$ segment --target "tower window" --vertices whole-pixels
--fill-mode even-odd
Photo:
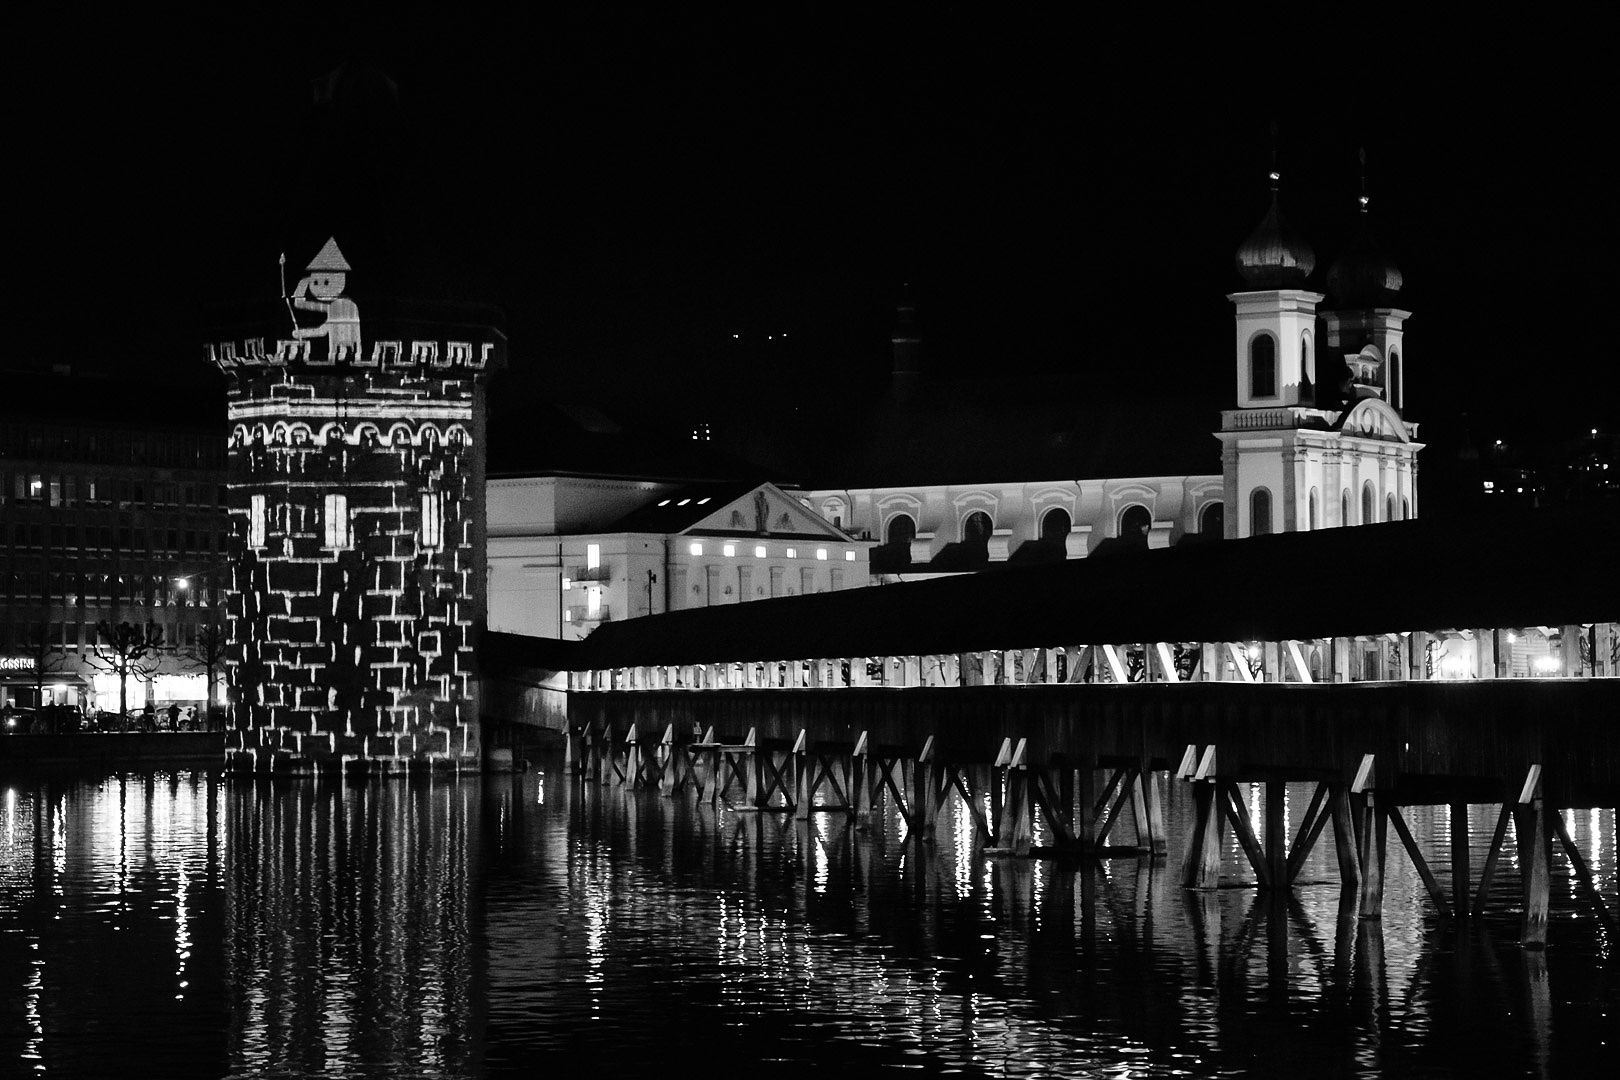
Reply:
[[[1256,398],[1275,397],[1277,392],[1276,359],[1276,340],[1268,334],[1263,333],[1255,335],[1250,344],[1250,396]]]
[[[248,546],[257,548],[265,546],[267,534],[267,521],[268,517],[266,495],[255,494],[250,497],[250,510],[248,524]]]
[[[1271,498],[1268,488],[1255,488],[1251,494],[1251,521],[1250,536],[1269,535],[1272,531],[1272,519]]]
[[[1308,507],[1308,529],[1315,532],[1319,527],[1319,498],[1317,489],[1313,486],[1309,492]]]
[[[1361,524],[1375,523],[1377,520],[1374,488],[1372,483],[1369,479],[1364,485],[1361,502]]]
[[[443,494],[439,492],[428,492],[421,495],[421,511],[420,540],[422,548],[430,550],[442,548],[444,544],[443,511]]]
[[[328,548],[339,549],[349,548],[352,544],[346,500],[346,496],[339,494],[327,494],[324,500],[324,522],[325,544]]]

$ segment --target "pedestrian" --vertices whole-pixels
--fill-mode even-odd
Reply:
[[[179,731],[179,726],[178,722],[180,713],[180,708],[177,702],[171,702],[167,712],[169,727],[171,731]]]
[[[149,701],[144,706],[142,711],[140,724],[141,730],[150,732],[155,730],[155,711],[153,703]]]

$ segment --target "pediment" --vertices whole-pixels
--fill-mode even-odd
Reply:
[[[743,535],[825,539],[848,542],[851,538],[772,484],[765,483],[742,496],[724,504],[682,531],[682,535]]]
[[[1388,441],[1411,442],[1405,423],[1392,407],[1380,398],[1364,398],[1348,410],[1338,425],[1341,434]]]

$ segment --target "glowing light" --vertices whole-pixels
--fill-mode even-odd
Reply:
[[[708,503],[712,498],[707,496],[702,498],[698,499],[696,505],[704,505]]]
[[[818,548],[816,551],[816,559],[824,561],[828,559],[828,552],[826,548]]]
[[[668,506],[673,500],[666,498],[658,503],[657,506],[662,507]]]
[[[754,556],[757,558],[763,558],[767,557],[767,548],[763,545],[759,545],[754,548]]]
[[[734,557],[736,553],[736,545],[729,543],[724,545],[723,546],[723,554],[728,557]]]
[[[786,557],[790,559],[797,558],[797,553],[796,549],[791,547],[786,549]]]
[[[677,506],[685,506],[689,504],[692,500],[689,498],[685,498],[676,503]]]
[[[561,587],[563,590],[567,590],[571,588],[573,583],[571,579],[565,576],[561,580]]]
[[[844,555],[845,561],[850,561],[852,562],[856,560],[856,555],[855,551],[851,550],[850,551],[846,551]]]
[[[1448,677],[1459,678],[1467,674],[1469,667],[1468,661],[1462,656],[1446,656],[1441,663],[1443,674]]]
[[[1535,666],[1538,671],[1550,673],[1558,670],[1560,666],[1560,662],[1558,658],[1553,656],[1544,656],[1536,658]]]
[[[1250,644],[1246,650],[1246,655],[1251,659],[1257,659],[1261,656],[1261,651],[1258,645]]]
[[[703,553],[703,544],[694,542],[689,545],[689,553],[694,556],[701,556]]]

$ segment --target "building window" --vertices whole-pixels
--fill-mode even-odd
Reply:
[[[1311,335],[1309,331],[1304,331],[1301,336],[1301,364],[1302,380],[1307,388],[1314,382],[1314,373],[1311,349]]]
[[[429,492],[421,495],[421,522],[420,533],[422,548],[431,550],[444,547],[443,507],[443,494],[439,492]]]
[[[1200,530],[1204,535],[1219,539],[1224,537],[1224,506],[1222,502],[1217,501],[1209,504],[1202,511],[1200,517]]]
[[[1317,488],[1313,487],[1309,491],[1308,504],[1308,529],[1315,532],[1319,527],[1319,497]]]
[[[352,546],[352,541],[346,496],[339,494],[327,494],[324,501],[324,518],[325,546],[334,549],[346,549]]]
[[[1052,549],[1060,555],[1066,554],[1066,542],[1071,529],[1072,518],[1064,508],[1054,508],[1049,510],[1040,519],[1040,540],[1043,545]]]
[[[598,543],[588,543],[586,549],[586,568],[589,570],[595,570],[600,568],[601,560],[601,545]]]
[[[827,499],[822,506],[822,516],[836,528],[843,528],[843,518],[846,511],[845,504],[840,499]]]
[[[1118,534],[1125,546],[1145,548],[1152,521],[1151,513],[1148,508],[1139,504],[1133,504],[1125,509],[1119,517]]]
[[[1396,513],[1396,509],[1395,496],[1391,493],[1386,498],[1386,521],[1392,521],[1397,520]]]
[[[248,542],[250,547],[261,548],[265,546],[267,537],[268,511],[266,496],[259,494],[255,494],[250,497],[250,509],[248,527]],[[128,547],[127,539],[121,546]]]
[[[1401,385],[1401,361],[1399,351],[1391,348],[1390,353],[1388,380],[1388,385],[1386,389],[1386,401],[1393,407],[1400,408],[1399,392]]]
[[[1364,483],[1361,502],[1361,524],[1376,523],[1375,498],[1374,487],[1370,480]]]
[[[1250,340],[1250,396],[1254,398],[1267,398],[1276,396],[1276,341],[1269,334],[1261,333]]]
[[[1351,524],[1351,508],[1350,495],[1347,487],[1343,491],[1341,497],[1341,525],[1347,526]]]
[[[600,591],[597,587],[593,586],[587,589],[587,615],[593,619],[599,617],[601,606],[601,596]]]
[[[703,553],[703,545],[698,542],[689,543],[689,554],[693,556],[701,556]]]
[[[1409,500],[1404,496],[1401,501],[1402,516],[1402,520],[1410,520],[1412,516]]]
[[[1251,536],[1267,535],[1272,533],[1272,519],[1271,498],[1268,488],[1255,488],[1251,494]]]

